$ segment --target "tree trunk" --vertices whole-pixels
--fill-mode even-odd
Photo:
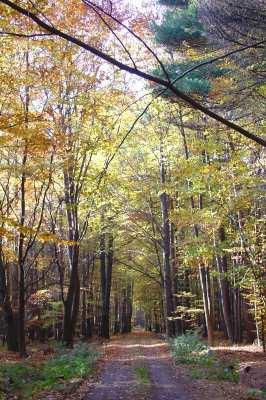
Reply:
[[[119,309],[119,302],[118,293],[116,293],[114,299],[114,326],[113,331],[114,335],[118,334],[120,331],[120,326]]]
[[[70,254],[71,263],[70,282],[67,297],[64,304],[64,315],[63,338],[63,342],[69,347],[73,347],[73,343],[75,330],[78,314],[79,309],[80,291],[80,285],[78,268],[79,252],[79,247],[76,243],[71,247]]]
[[[240,288],[238,287],[234,287],[233,290],[233,310],[234,320],[233,318],[234,324],[234,342],[236,343],[240,343],[242,339],[241,320],[241,303]]]
[[[124,333],[128,333],[127,326],[127,292],[126,288],[123,288],[122,293],[122,299],[123,297],[122,304],[121,321],[121,333],[124,334]]]
[[[178,272],[178,261],[176,251],[176,246],[175,229],[174,224],[170,223],[170,231],[171,253],[171,275],[172,285],[173,307],[176,311],[176,307],[180,304],[178,304],[178,298],[174,295],[177,294],[178,288],[178,280],[177,276]],[[177,319],[175,321],[174,319],[175,329],[175,334],[179,336],[182,332],[182,330],[181,321]]]
[[[106,235],[102,234],[100,240],[100,253],[101,275],[102,304],[101,327],[100,335],[108,340],[110,337],[110,325],[109,321],[110,317],[110,298],[112,279],[113,254],[113,238],[111,233],[108,238],[108,242],[107,255],[106,250],[105,236]]]
[[[19,266],[20,275],[19,286],[19,352],[21,357],[25,357],[26,355],[26,351],[25,330],[25,276],[24,267],[23,263],[20,263]]]
[[[105,235],[103,232],[100,236],[100,264],[101,286],[101,313],[100,332],[100,336],[105,337],[106,333],[107,335],[106,328],[106,317],[105,302],[107,281],[106,270],[106,248]]]
[[[130,283],[127,288],[127,328],[128,332],[131,332],[132,328],[132,323],[133,305],[133,283]]]
[[[172,289],[171,268],[171,239],[170,232],[169,209],[169,195],[164,191],[160,196],[162,219],[163,248],[163,281],[164,303],[164,309],[166,325],[166,332],[167,336],[172,337],[175,335],[175,324],[172,319],[174,310],[173,297]],[[166,182],[166,177],[164,157],[163,150],[163,146],[161,142],[160,154],[160,175],[161,183],[163,186]]]
[[[210,289],[209,272],[207,267],[201,265],[199,268],[199,272],[202,290],[203,298],[204,309],[206,324],[208,337],[208,341],[209,345],[213,345],[213,326],[212,315],[211,306]]]
[[[25,327],[25,288],[24,253],[24,242],[25,236],[22,230],[19,235],[18,250],[18,258],[19,280],[19,321],[18,325],[19,335],[18,339],[19,345],[19,351],[21,358],[26,356]],[[27,145],[25,145],[22,163],[22,167],[23,169],[21,179],[21,183],[20,220],[20,226],[23,228],[25,224],[26,214],[26,175],[25,168],[27,160]],[[26,109],[28,114],[28,88],[26,91]]]
[[[225,254],[216,256],[218,270],[220,275],[218,280],[220,289],[221,297],[221,302],[224,320],[226,328],[227,335],[231,344],[234,341],[232,325],[231,316],[230,302],[229,289],[229,285],[227,277],[225,275],[227,272],[227,258]],[[219,232],[219,237],[222,244],[225,240],[225,234],[224,227],[220,227]]]
[[[82,295],[82,305],[81,322],[81,333],[83,337],[86,337],[87,335],[87,317],[86,296],[86,292],[83,288]]]
[[[209,343],[213,343],[213,330],[212,311],[210,294],[209,279],[209,271],[204,267],[206,266],[198,265],[202,292],[204,308],[206,328],[207,328],[208,339]],[[189,151],[186,138],[186,134],[185,129],[183,123],[183,117],[181,109],[179,111],[180,124],[181,123],[180,127],[180,131],[183,141],[185,159],[189,161]],[[195,223],[193,227],[195,237],[198,238],[200,234],[199,226]],[[200,193],[198,200],[198,205],[199,209],[203,209],[203,197]],[[194,197],[190,195],[190,200],[191,208],[194,209],[195,205]],[[206,162],[205,151],[204,152],[204,157],[203,162]],[[188,180],[188,190],[191,185]]]
[[[132,302],[133,288],[132,283],[128,283],[127,286],[123,290],[122,312],[121,319],[121,333],[127,333],[131,332],[132,326],[131,327],[132,313],[133,308],[132,306]]]
[[[19,349],[18,346],[17,323],[16,316],[13,311],[12,308],[9,296],[9,291],[6,282],[6,276],[5,267],[2,255],[2,252],[0,248],[0,306],[2,307],[7,328],[6,334],[7,338],[7,347],[9,351],[13,351],[18,352]]]
[[[89,290],[89,286],[91,271],[91,265],[93,265],[94,259],[94,255],[89,253],[88,253],[86,258],[86,262],[84,264],[83,262],[82,277],[82,283],[83,287],[82,298],[82,306],[81,327],[81,333],[84,338],[88,338],[88,331],[91,335],[91,330],[89,327],[90,322],[89,313],[89,308],[87,304],[88,302],[88,298],[87,294]]]

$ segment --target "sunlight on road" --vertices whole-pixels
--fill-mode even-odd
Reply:
[[[105,347],[114,348],[148,348],[165,347],[166,347],[166,343],[157,343],[148,345],[144,344],[121,344],[107,344],[107,346]]]

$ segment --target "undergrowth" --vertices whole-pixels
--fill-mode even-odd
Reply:
[[[237,383],[239,379],[239,375],[237,371],[237,365],[231,363],[229,364],[222,363],[213,353],[205,343],[201,341],[196,332],[190,331],[185,334],[175,338],[171,342],[171,346],[172,352],[177,363],[186,364],[191,365],[190,373],[193,378],[198,379],[225,380]]]
[[[264,399],[262,400],[266,399],[266,389],[258,390],[259,389],[254,389],[250,388],[248,392],[250,396],[251,396],[256,399],[260,400]]]
[[[55,389],[64,389],[67,382],[73,379],[82,379],[92,374],[94,363],[98,357],[97,351],[85,344],[80,344],[75,346],[73,350],[59,349],[54,357],[37,366],[28,361],[12,363],[6,363],[0,366],[0,400],[4,400],[8,397],[8,393],[16,393],[19,399],[30,399],[34,395],[44,390]]]
[[[148,384],[150,381],[148,368],[144,365],[139,365],[135,367],[135,372],[137,377],[141,384]]]

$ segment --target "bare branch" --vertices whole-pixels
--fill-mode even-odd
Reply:
[[[51,33],[44,33],[26,34],[18,33],[7,31],[0,31],[0,35],[5,35],[18,37],[25,38],[45,37],[49,36],[53,36],[53,34]]]
[[[240,48],[233,50],[222,55],[205,61],[194,66],[189,69],[182,74],[177,77],[172,83],[173,84],[195,70],[201,67],[218,61],[226,58],[230,56],[249,49],[259,47],[264,44],[266,43],[266,40],[261,41],[250,45],[240,47]]]
[[[145,41],[133,31],[128,27],[112,15],[112,8],[109,14],[101,7],[97,5],[89,0],[82,0],[84,3],[88,5],[93,6],[109,17],[114,21],[125,29],[134,37],[141,43],[143,44],[145,48],[149,51],[159,64],[163,71],[168,81],[169,82],[170,82],[170,78],[168,73],[166,70],[164,65],[157,55]]]

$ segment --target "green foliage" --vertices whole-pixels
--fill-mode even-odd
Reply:
[[[171,346],[172,352],[177,361],[183,364],[192,364],[205,365],[203,366],[210,365],[214,361],[212,356],[208,352],[208,347],[206,344],[199,340],[198,336],[194,331],[189,331],[185,334],[177,337],[171,342]]]
[[[192,71],[182,78],[176,82],[175,87],[180,90],[186,93],[193,93],[201,95],[207,95],[212,88],[211,79],[213,79],[221,77],[228,73],[228,69],[219,67],[219,66],[212,64],[208,64]],[[196,61],[187,61],[180,63],[176,63],[167,65],[167,70],[172,81],[174,81],[176,78],[200,63],[201,59]],[[161,70],[157,69],[153,73],[159,77],[163,77]],[[173,94],[168,91],[166,91],[164,96],[168,97]]]
[[[31,367],[25,364],[21,363],[15,364],[17,363],[11,364],[5,364],[1,365],[0,370],[1,381],[2,380],[8,385],[10,385],[11,390],[16,390],[21,388],[23,386],[28,384],[32,381],[38,379],[38,374],[37,369]]]
[[[253,388],[248,390],[248,394],[251,396],[253,396],[258,399],[266,399],[266,390],[264,389],[260,390],[256,389],[254,389]]]
[[[206,344],[201,341],[195,332],[189,331],[189,332],[172,340],[171,345],[172,352],[178,363],[193,365],[193,367],[190,371],[192,377],[196,379],[225,380],[237,383],[239,378],[238,373],[236,369],[236,365],[229,364],[227,365],[220,362],[211,351]]]
[[[203,32],[203,28],[201,24],[198,19],[197,8],[192,4],[186,8],[182,9],[170,10],[166,11],[163,17],[161,24],[153,23],[151,27],[154,32],[155,36],[155,40],[160,43],[172,46],[177,46],[183,41],[193,41],[201,38]]]
[[[172,6],[184,6],[188,4],[188,0],[159,0],[159,3],[163,5]]]
[[[60,353],[58,357],[52,359],[45,364],[43,368],[43,374],[47,380],[53,384],[59,379],[68,380],[75,377],[83,378],[84,377],[92,372],[92,366],[97,356],[97,353],[85,344],[80,344],[71,351],[67,352],[64,350]]]
[[[194,379],[199,379],[218,380],[224,380],[236,383],[238,383],[239,379],[239,375],[238,375],[237,371],[235,371],[233,367],[229,366],[223,366],[216,364],[218,365],[213,365],[209,368],[202,368],[204,369],[195,368],[191,369],[190,374]]]
[[[148,368],[144,365],[140,365],[135,367],[135,372],[137,377],[141,384],[148,384],[150,381]]]
[[[74,378],[83,378],[93,373],[93,365],[99,355],[94,349],[85,344],[78,344],[73,350],[69,351],[62,349],[58,352],[56,356],[37,367],[29,363],[13,363],[3,364],[0,368],[0,376],[2,381],[6,382],[6,386],[7,391],[18,392],[23,399],[32,398],[32,395],[47,389],[60,389],[61,386],[68,381]]]

